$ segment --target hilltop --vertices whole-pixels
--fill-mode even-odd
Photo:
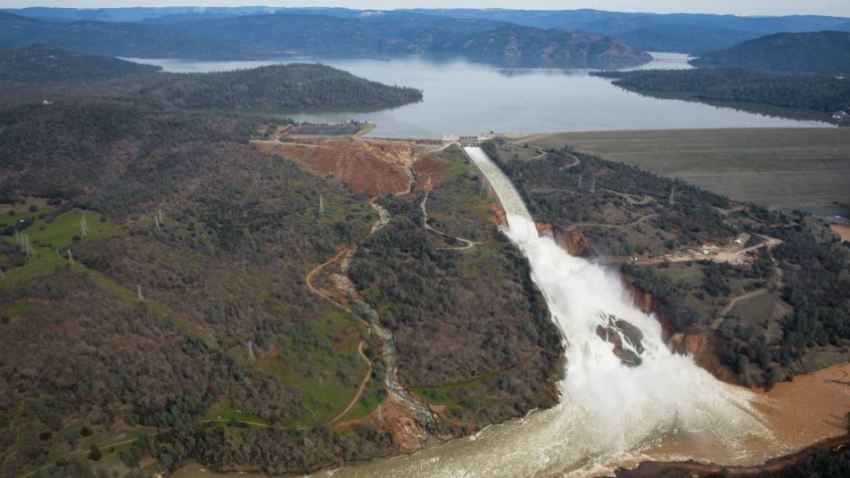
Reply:
[[[422,91],[412,88],[390,86],[358,77],[342,70],[319,64],[290,64],[268,66],[236,71],[198,74],[173,74],[165,75],[153,84],[142,87],[144,94],[162,98],[179,107],[204,108],[260,109],[266,110],[283,109],[289,110],[351,107],[381,109],[421,101]]]
[[[446,55],[456,54],[472,60],[519,66],[537,66],[542,65],[575,68],[614,68],[632,66],[648,62],[652,57],[648,54],[637,50],[617,40],[593,33],[575,32],[565,32],[557,30],[544,30],[513,25],[508,25],[498,29],[481,32],[462,39],[458,42],[436,49]]]
[[[843,74],[850,73],[850,32],[825,31],[806,33],[781,33],[743,42],[724,50],[714,51],[692,61],[695,66],[717,68],[735,68],[784,73],[821,74]]]

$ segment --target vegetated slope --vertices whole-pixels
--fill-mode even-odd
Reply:
[[[607,263],[620,264],[624,278],[636,288],[635,297],[640,306],[656,312],[670,338],[670,346],[693,355],[698,362],[722,379],[749,385],[767,385],[790,378],[795,374],[847,360],[847,348],[850,343],[850,276],[850,249],[823,224],[802,213],[774,213],[757,206],[731,203],[728,199],[633,167],[562,149],[545,151],[545,157],[522,161],[523,148],[500,140],[484,145],[513,180],[535,218],[551,225],[558,239],[574,252],[592,255]]]
[[[149,466],[171,471],[190,458],[217,471],[242,470],[300,474],[398,452],[406,446],[392,417],[373,413],[386,399],[380,343],[359,316],[315,293],[305,281],[308,273],[366,238],[376,215],[365,199],[325,173],[321,160],[308,170],[283,157],[264,155],[248,142],[252,133],[281,127],[241,115],[177,108],[167,102],[123,97],[123,86],[111,81],[97,85],[32,86],[19,84],[2,94],[41,98],[45,91],[61,91],[49,105],[37,102],[0,109],[0,389],[0,470],[12,477],[39,470],[50,476],[81,476],[113,469],[124,475]],[[394,215],[389,225],[366,242],[351,271],[385,323],[397,332],[402,381],[435,408],[441,419],[431,432],[461,434],[557,401],[553,383],[560,375],[560,340],[529,277],[525,260],[496,232],[479,180],[458,149],[450,156],[431,156],[414,174],[434,190],[427,205],[433,226],[477,241],[470,251],[457,250],[454,240],[426,230],[417,219],[422,194],[381,199]]]
[[[161,96],[177,106],[200,108],[278,109],[300,109],[346,107],[383,108],[421,101],[422,91],[411,88],[389,86],[355,76],[347,72],[320,64],[290,64],[268,66],[245,70],[204,74],[172,75],[160,86],[144,90],[151,96]]]
[[[368,368],[356,351],[366,334],[360,321],[309,293],[303,275],[367,230],[373,213],[365,202],[354,198],[339,183],[305,172],[286,160],[261,156],[246,141],[256,125],[241,118],[183,113],[154,104],[145,110],[138,105],[86,100],[4,110],[0,130],[2,209],[0,247],[0,370],[0,434],[4,448],[0,468],[11,477],[59,462],[51,471],[57,476],[70,476],[76,460],[93,467],[115,467],[126,472],[153,457],[163,469],[171,469],[190,457],[218,470],[239,466],[276,473],[298,473],[387,453],[394,448],[387,435],[368,424],[335,434],[320,427],[345,408]],[[91,445],[103,448],[101,462],[85,458]],[[140,440],[112,452],[108,445],[141,435]],[[318,215],[320,196],[329,213]],[[368,354],[378,346],[369,340]]]
[[[482,194],[481,177],[459,148],[451,148],[441,155],[422,159],[422,168],[417,170],[417,193],[404,196],[387,196],[380,200],[392,215],[389,224],[362,244],[351,264],[351,276],[367,301],[379,312],[382,324],[393,332],[397,343],[400,380],[461,425],[474,430],[491,423],[523,415],[531,408],[552,406],[558,401],[554,383],[560,375],[562,346],[557,328],[549,319],[544,300],[531,281],[527,264],[519,252],[498,231],[492,219],[493,200]],[[430,225],[453,238],[459,236],[474,241],[475,245],[463,250],[462,243],[425,229],[421,207],[429,186],[433,186],[425,203]]]
[[[159,71],[159,66],[142,65],[114,58],[82,54],[47,45],[32,45],[14,49],[0,49],[0,81],[9,81],[29,83],[58,82],[91,82]]]
[[[625,72],[603,72],[600,76],[614,79],[614,84],[629,90],[652,96],[672,97],[710,102],[731,102],[742,108],[755,105],[763,105],[810,110],[823,114],[844,110],[850,108],[850,79],[824,75],[775,75],[738,69],[697,69],[693,70],[652,70]],[[792,112],[783,112],[788,116]]]
[[[439,47],[446,55],[458,55],[478,61],[521,66],[545,65],[576,68],[624,67],[637,65],[651,61],[651,56],[613,39],[598,34],[578,32],[564,32],[556,30],[544,30],[513,25],[509,25],[504,27],[474,34],[457,42]]]
[[[57,45],[76,51],[91,54],[114,56],[152,58],[216,58],[220,59],[241,58],[253,58],[251,46],[238,41],[228,41],[211,38],[200,38],[184,34],[178,29],[165,26],[134,23],[109,23],[93,21],[65,22],[54,22],[26,17],[0,12],[0,47],[17,47],[35,43]]]
[[[242,57],[247,58],[291,56],[344,57],[380,57],[418,54],[428,56],[465,56],[503,63],[520,60],[523,65],[618,67],[646,62],[648,57],[614,40],[597,35],[567,34],[561,31],[514,26],[504,30],[505,23],[471,19],[458,19],[418,13],[382,12],[372,15],[321,15],[318,10],[279,14],[253,15],[218,18],[191,17],[183,21],[156,23],[54,22],[0,13],[0,46],[13,46],[35,42],[50,42],[90,53],[140,57],[225,58]],[[498,52],[486,44],[490,40],[499,45]]]
[[[753,70],[790,73],[841,74],[850,73],[850,32],[824,31],[808,33],[783,33],[764,37],[744,42],[727,49],[712,52],[692,61],[695,66],[721,68],[741,68]]]

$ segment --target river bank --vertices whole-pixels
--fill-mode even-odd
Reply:
[[[752,467],[799,452],[810,447],[816,447],[826,440],[835,439],[846,434],[848,429],[847,414],[850,410],[850,363],[835,365],[812,373],[796,376],[793,381],[778,383],[770,391],[752,390],[761,400],[756,405],[772,435],[765,438],[752,436],[742,443],[731,446],[705,439],[701,435],[683,436],[672,439],[621,462],[618,466],[624,469],[633,469],[642,463],[664,464],[669,465],[690,461],[701,464]]]

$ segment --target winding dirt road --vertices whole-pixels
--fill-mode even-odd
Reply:
[[[429,219],[426,205],[430,192],[430,188],[428,188],[420,204],[420,208],[423,215],[423,225],[425,229],[443,237],[445,237],[465,244],[461,246],[438,247],[437,250],[453,250],[457,251],[468,250],[480,244],[480,243],[471,240],[456,236],[452,236],[433,227],[429,223]]]

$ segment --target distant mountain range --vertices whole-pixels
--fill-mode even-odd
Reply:
[[[67,82],[92,82],[157,71],[161,68],[156,66],[144,65],[109,57],[82,54],[46,45],[32,45],[26,47],[11,49],[0,49],[0,81],[8,81],[26,83]]]
[[[737,68],[773,72],[779,72],[833,74],[843,74],[850,73],[850,32],[816,32],[814,33],[782,33],[744,42],[728,49],[712,52],[692,62],[696,67]]]
[[[711,51],[730,47],[743,41],[781,32],[850,31],[850,18],[804,15],[776,17],[748,17],[729,15],[695,14],[663,14],[612,12],[586,9],[542,11],[538,10],[484,9],[419,9],[387,12],[365,11],[340,8],[199,7],[80,9],[35,7],[5,12],[39,19],[64,22],[87,21],[110,22],[140,22],[159,25],[203,20],[275,14],[300,15],[313,15],[346,19],[398,19],[402,16],[422,21],[425,16],[482,22],[504,25],[508,23],[546,30],[550,29],[596,33],[616,38],[639,50],[689,53],[699,55]]]
[[[220,15],[201,15],[189,12],[165,10],[162,17],[141,19],[135,22],[109,22],[70,18],[69,11],[61,10],[51,17],[49,9],[37,9],[53,21],[0,12],[0,46],[12,47],[35,43],[54,44],[87,53],[127,57],[164,58],[242,59],[297,56],[318,57],[390,57],[408,55],[444,57],[460,57],[508,66],[533,66],[618,68],[639,65],[651,58],[639,50],[602,35],[569,33],[560,30],[518,26],[508,23],[488,20],[455,18],[416,12],[381,12],[373,14],[344,10],[330,10],[317,14],[312,10],[287,11],[287,13],[234,16]],[[90,16],[104,17],[100,10]],[[60,22],[54,18],[64,14]],[[115,17],[126,18],[129,13]]]
[[[850,18],[804,15],[776,17],[749,17],[729,15],[697,14],[666,14],[611,12],[585,9],[552,11],[488,9],[439,9],[415,11],[459,18],[507,22],[540,28],[550,28],[568,31],[582,31],[598,33],[616,38],[638,49],[647,51],[677,52],[698,55],[711,51],[728,47],[743,41],[781,32],[805,32],[829,30],[850,31]]]

